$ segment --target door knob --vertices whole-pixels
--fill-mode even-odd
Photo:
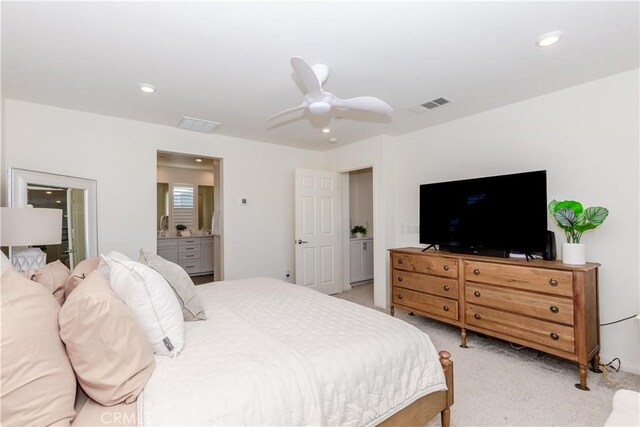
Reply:
[[[296,243],[301,244],[308,243],[308,241],[304,241],[300,239],[296,241],[298,242]]]

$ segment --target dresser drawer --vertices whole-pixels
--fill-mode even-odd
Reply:
[[[575,345],[573,328],[566,326],[526,317],[472,304],[466,303],[466,324],[470,327],[475,326],[513,337],[533,343],[531,346],[535,348],[535,344],[539,344],[571,353],[573,353]]]
[[[529,292],[494,286],[475,283],[466,283],[465,287],[466,297],[466,302],[486,306],[539,318],[568,325],[573,325],[574,321],[573,314],[573,304],[572,300],[548,295],[536,294]]]
[[[397,287],[393,287],[393,299],[394,303],[428,313],[453,320],[458,320],[458,305],[457,301],[410,290]]]
[[[196,259],[194,260],[187,260],[179,261],[178,264],[189,274],[191,274],[200,273],[202,269],[201,268],[201,261],[200,259]]]
[[[187,252],[185,253],[179,253],[178,256],[179,261],[183,261],[196,260],[201,259],[201,255],[200,252]]]
[[[573,296],[573,274],[568,271],[555,270],[531,267],[523,267],[472,261],[465,261],[465,278],[467,282],[469,281],[485,283],[503,286],[570,297]]]
[[[181,246],[192,246],[197,245],[195,246],[200,246],[200,238],[180,238],[182,239],[178,239],[178,245]]]
[[[392,258],[392,267],[396,269],[436,275],[444,277],[454,278],[458,278],[458,261],[454,258],[447,258],[419,255],[415,255],[399,253],[393,253]]]
[[[458,283],[457,279],[446,278],[432,275],[415,273],[394,269],[392,279],[393,285],[421,292],[425,292],[458,300]]]
[[[201,237],[201,245],[204,246],[213,246],[214,242],[214,237],[212,236],[209,236],[205,237]]]
[[[178,249],[179,254],[190,253],[198,253],[198,255],[201,251],[201,246],[199,245],[193,245],[189,246],[179,246]]]

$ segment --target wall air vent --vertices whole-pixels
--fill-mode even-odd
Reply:
[[[447,99],[443,97],[440,97],[424,103],[409,109],[416,113],[422,113],[427,111],[432,110],[447,104],[451,103],[452,101]]]
[[[205,133],[213,133],[221,124],[221,123],[183,116],[177,126],[179,128],[187,130]]]

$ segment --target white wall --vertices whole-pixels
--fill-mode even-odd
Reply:
[[[286,270],[293,270],[293,205],[294,171],[296,167],[317,169],[321,167],[322,155],[316,152],[222,136],[195,133],[168,127],[7,99],[5,103],[5,166],[68,175],[97,180],[99,252],[117,250],[136,258],[140,248],[151,251],[156,250],[156,151],[176,152],[223,159],[224,205],[223,235],[225,279],[259,275],[283,278]],[[248,206],[240,206],[240,198],[248,198]]]
[[[351,172],[349,178],[349,227],[351,228],[357,225],[361,225],[367,227],[367,236],[372,238],[374,234],[373,219],[373,174],[371,169],[365,169]]]
[[[639,228],[638,223],[639,201],[639,100],[638,69],[433,127],[399,137],[396,155],[396,205],[397,233],[395,237],[398,246],[417,246],[418,234],[400,234],[400,225],[417,225],[419,221],[419,185],[424,183],[545,169],[548,176],[548,199],[572,199],[580,201],[586,206],[600,205],[609,208],[609,217],[601,227],[584,235],[588,260],[601,263],[600,276],[600,322],[605,323],[639,313]],[[638,321],[634,319],[601,328],[601,338],[603,361],[620,356],[624,369],[638,371],[640,349],[638,339]],[[563,235],[549,220],[549,229],[555,230],[559,248]]]
[[[176,167],[166,166],[157,166],[157,183],[182,183],[206,186],[214,186],[214,174],[213,167],[209,170],[196,169]]]

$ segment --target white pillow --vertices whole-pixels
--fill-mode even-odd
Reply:
[[[131,259],[125,255],[115,251],[111,251],[108,255],[101,254],[99,263],[97,269],[100,275],[105,281],[110,282],[109,266],[106,261],[103,260],[103,257],[120,261],[130,261]]]
[[[180,305],[173,291],[162,275],[151,268],[139,263],[128,260],[119,260],[109,257],[101,256],[101,260],[109,266],[110,286],[114,291],[130,308],[144,332],[155,353],[159,355],[178,356],[184,345],[184,322]]]

